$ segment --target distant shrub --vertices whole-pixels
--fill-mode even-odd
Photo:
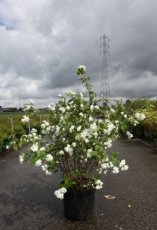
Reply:
[[[157,109],[157,100],[143,99],[138,99],[134,100],[127,100],[125,104],[124,105],[126,109],[133,110],[141,110],[146,109],[148,110]]]

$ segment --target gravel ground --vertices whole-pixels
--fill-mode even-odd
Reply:
[[[125,158],[129,166],[129,171],[114,175],[113,174],[103,177],[104,187],[102,190],[96,192],[95,207],[95,214],[92,220],[81,222],[71,222],[64,218],[63,211],[63,201],[56,199],[53,193],[57,186],[59,179],[59,175],[47,176],[38,168],[26,164],[20,165],[18,161],[18,153],[16,152],[11,153],[5,157],[0,159],[0,230],[51,230],[55,229],[60,230],[141,230],[157,230],[157,149],[148,146],[137,141],[132,141],[120,140],[114,144],[112,149],[118,150],[121,154],[120,155],[121,159]],[[115,196],[115,199],[109,200],[103,196],[109,194]]]

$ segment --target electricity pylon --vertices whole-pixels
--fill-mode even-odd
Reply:
[[[110,96],[110,86],[109,69],[109,58],[110,54],[109,49],[110,51],[109,43],[109,39],[104,33],[104,35],[100,37],[100,54],[102,57],[101,75],[100,82],[100,97],[107,98],[111,97]]]

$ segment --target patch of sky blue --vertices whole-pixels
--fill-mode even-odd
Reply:
[[[2,26],[6,28],[6,30],[14,30],[15,28],[15,24],[11,22],[7,22],[7,21],[1,18],[0,19],[0,26]]]

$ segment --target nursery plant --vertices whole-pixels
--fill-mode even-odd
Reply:
[[[39,135],[36,129],[31,128],[29,135],[23,135],[20,140],[16,144],[21,147],[24,144],[30,144],[29,150],[20,154],[19,158],[21,165],[25,160],[38,167],[40,167],[48,176],[55,172],[59,171],[61,176],[58,186],[58,188],[54,193],[57,198],[61,199],[65,198],[64,204],[69,207],[65,207],[65,216],[71,219],[85,219],[91,207],[91,202],[87,202],[87,194],[89,195],[90,199],[95,190],[103,188],[103,183],[100,178],[102,174],[106,175],[109,171],[115,174],[119,173],[121,171],[125,171],[129,168],[124,159],[118,161],[118,153],[114,151],[112,152],[107,150],[112,146],[113,141],[117,139],[122,128],[122,126],[126,133],[128,128],[128,121],[134,123],[139,122],[140,113],[138,118],[128,118],[123,112],[109,106],[103,107],[104,103],[104,98],[98,99],[90,82],[90,78],[86,73],[86,67],[83,65],[78,67],[77,72],[77,77],[85,87],[86,92],[74,92],[72,91],[60,97],[59,101],[55,104],[51,104],[48,106],[49,110],[49,119],[42,122],[41,127],[41,134]],[[83,207],[84,202],[87,207],[84,215],[79,213],[79,217],[72,215],[79,210],[75,207],[80,203]],[[27,125],[29,122],[29,117],[28,113],[22,118],[22,122]],[[79,201],[74,204],[70,203],[69,199],[73,199],[77,197],[78,192],[82,193],[78,197]],[[103,114],[103,119],[98,115]],[[131,133],[127,135],[132,138]],[[66,214],[70,211],[72,214]],[[83,198],[86,193],[85,198]],[[81,204],[81,199],[83,200]]]

